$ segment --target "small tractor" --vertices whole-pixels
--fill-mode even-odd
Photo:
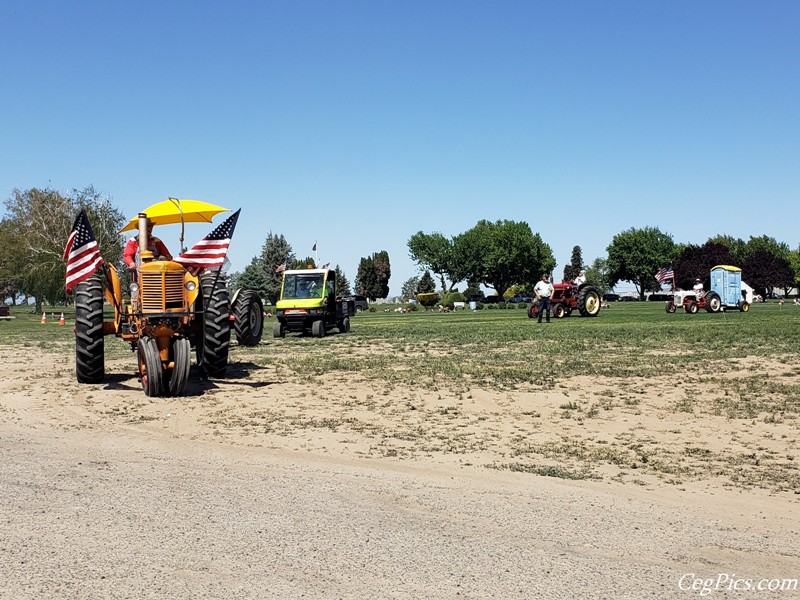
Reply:
[[[243,345],[259,344],[263,322],[263,310],[260,298],[252,291],[240,291],[232,308],[224,274],[218,269],[205,269],[197,276],[193,275],[178,262],[158,259],[148,249],[140,252],[141,262],[130,285],[130,302],[124,302],[118,270],[107,263],[98,272],[75,287],[76,325],[76,376],[80,383],[102,383],[105,374],[104,355],[104,335],[114,335],[128,343],[137,354],[138,370],[143,390],[147,396],[178,395],[183,393],[189,377],[192,346],[196,351],[197,364],[208,377],[221,378],[226,374],[233,312],[237,336]],[[145,213],[139,213],[139,248],[147,248],[147,218]],[[113,305],[114,321],[104,321],[104,299]]]
[[[710,277],[711,287],[710,291],[704,293],[693,290],[679,290],[674,292],[672,298],[667,301],[665,308],[667,313],[675,313],[677,309],[682,307],[687,314],[696,314],[701,308],[710,313],[721,312],[729,308],[749,312],[750,303],[741,278],[741,269],[737,267],[724,265],[719,265],[712,268]]]
[[[551,311],[555,318],[569,317],[575,309],[584,317],[593,317],[598,315],[601,307],[601,300],[600,295],[596,288],[586,282],[578,286],[568,282],[553,284],[554,291],[551,297]],[[528,311],[529,318],[537,318],[539,309],[538,303],[535,298]]]
[[[354,311],[354,302],[337,297],[335,270],[326,269],[297,269],[284,271],[280,297],[276,305],[276,314],[277,320],[273,327],[273,336],[277,338],[284,337],[287,332],[292,332],[305,334],[309,333],[318,338],[325,336],[326,332],[336,327],[341,334],[350,331],[350,317]]]

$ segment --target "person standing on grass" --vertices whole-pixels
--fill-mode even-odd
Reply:
[[[546,310],[546,322],[550,323],[550,300],[554,290],[547,274],[543,274],[541,279],[534,288],[534,292],[538,301],[538,317],[537,322],[542,323],[542,315]]]

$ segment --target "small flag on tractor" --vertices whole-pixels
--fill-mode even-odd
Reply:
[[[191,273],[196,275],[203,269],[215,268],[221,266],[224,262],[241,209],[239,209],[209,234],[173,261],[181,264]]]

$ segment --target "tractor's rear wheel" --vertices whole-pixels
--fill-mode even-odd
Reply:
[[[697,314],[698,310],[697,302],[690,300],[685,300],[684,305],[684,309],[686,313],[691,314]]]
[[[588,285],[581,288],[578,294],[577,301],[577,306],[581,316],[585,317],[589,316],[594,317],[599,313],[601,306],[601,302],[599,292],[592,286]]]
[[[75,326],[76,346],[76,372],[78,383],[101,383],[104,378],[104,344],[103,321],[103,280],[99,275],[95,275],[77,285],[75,293],[76,322]]]
[[[208,377],[219,378],[224,378],[226,374],[230,341],[230,320],[229,297],[226,285],[226,278],[224,274],[218,274],[216,270],[211,271],[207,270],[199,276],[202,292],[200,299],[204,312],[202,316],[202,339],[198,340],[197,347],[197,361]]]
[[[322,319],[318,319],[312,323],[312,335],[315,337],[321,338],[325,336],[325,325]]]
[[[191,350],[188,338],[180,337],[174,340],[172,349],[173,353],[173,362],[174,366],[168,377],[169,393],[174,396],[180,396],[184,391],[189,377],[191,357]]]
[[[152,397],[161,395],[163,385],[162,366],[157,344],[154,338],[146,337],[139,339],[137,346],[137,353],[139,372],[142,388],[146,395]]]
[[[712,313],[719,312],[721,308],[721,300],[718,294],[710,290],[706,295],[705,299],[706,305],[706,311]]]
[[[552,308],[552,310],[554,317],[559,319],[564,317],[566,315],[566,311],[564,305],[560,303],[555,303]]]
[[[234,315],[234,326],[237,340],[240,345],[249,346],[257,346],[262,338],[263,330],[264,316],[263,303],[257,293],[251,290],[244,290],[238,293],[233,309]]]

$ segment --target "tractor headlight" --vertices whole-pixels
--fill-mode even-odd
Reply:
[[[137,294],[139,290],[139,286],[138,283],[134,283],[136,282],[130,284],[130,292],[133,294]]]
[[[185,289],[189,291],[193,291],[195,290],[197,286],[195,281],[190,280],[185,283]]]

